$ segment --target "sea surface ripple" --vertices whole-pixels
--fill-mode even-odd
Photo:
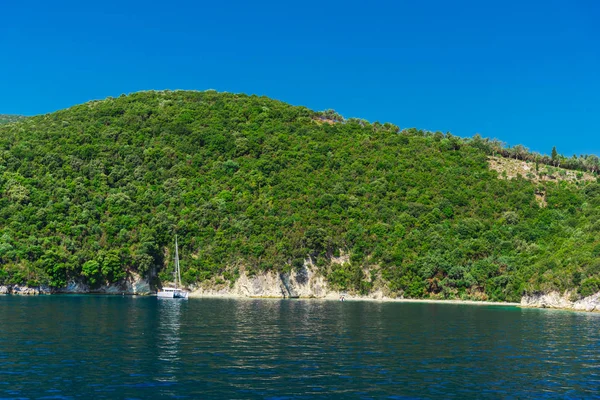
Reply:
[[[19,399],[136,399],[167,398],[190,399],[235,399],[386,398],[390,399],[431,398],[579,398],[600,396],[600,314],[592,314],[519,308],[515,307],[420,303],[389,303],[349,301],[196,299],[185,301],[163,300],[150,297],[92,296],[45,296],[35,297],[1,296],[0,301],[0,398]]]

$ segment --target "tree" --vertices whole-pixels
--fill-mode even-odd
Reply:
[[[598,156],[594,155],[588,155],[584,163],[587,169],[592,172],[595,173],[599,171],[600,169],[600,159]]]
[[[529,152],[529,150],[525,147],[523,145],[517,144],[519,145],[514,146],[513,151],[516,159],[526,160],[526,156]]]
[[[559,155],[557,151],[556,147],[555,145],[552,149],[551,156],[551,160],[556,167],[559,160]]]
[[[27,188],[17,181],[13,179],[9,179],[5,186],[5,194],[7,198],[14,202],[19,203],[26,203],[29,199],[30,192]]]
[[[82,275],[87,278],[88,282],[93,286],[97,284],[101,278],[101,272],[100,265],[97,261],[93,260],[89,260],[82,265]]]

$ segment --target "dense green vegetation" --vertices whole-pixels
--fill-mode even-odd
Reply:
[[[438,132],[434,133],[353,119],[345,120],[331,112],[319,113],[262,97],[219,93],[179,92],[146,92],[94,102],[0,127],[0,283],[65,285],[69,280],[84,280],[93,286],[116,281],[133,272],[144,274],[168,270],[174,234],[179,236],[184,280],[191,284],[208,279],[234,280],[242,267],[248,272],[299,269],[309,254],[334,287],[366,293],[382,283],[393,293],[410,297],[467,298],[518,300],[524,291],[578,288],[585,294],[600,288],[600,184],[573,184],[547,181],[542,189],[525,179],[501,180],[486,164],[491,142],[477,137],[466,140]],[[546,192],[547,207],[541,208],[535,200],[535,191]],[[341,253],[350,255],[348,263],[341,265],[328,262]]]
[[[0,114],[0,124],[10,123],[12,122],[16,122],[26,117],[15,115]]]

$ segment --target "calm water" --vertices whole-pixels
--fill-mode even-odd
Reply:
[[[576,398],[600,396],[600,315],[492,306],[284,300],[245,300],[191,299],[187,301],[160,300],[153,298],[66,296],[25,297],[3,296],[0,300],[0,398],[90,399],[105,398],[341,398],[476,398],[537,397]]]

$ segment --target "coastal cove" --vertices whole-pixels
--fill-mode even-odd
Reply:
[[[315,398],[349,396],[380,398],[394,395],[415,398],[523,397],[580,398],[597,394],[600,377],[597,366],[600,361],[600,352],[595,344],[600,340],[600,315],[563,312],[505,306],[477,306],[439,303],[300,300],[215,299],[163,300],[145,296],[117,296],[71,295],[67,296],[0,296],[0,319],[11,322],[0,329],[0,397],[26,398],[44,396],[72,398],[247,398],[292,397]]]
[[[548,157],[477,135],[470,138],[341,116],[333,110],[316,111],[259,96],[208,91],[148,91],[86,103],[53,113],[10,121],[0,126],[0,284],[2,292],[35,293],[149,293],[173,284],[174,237],[178,237],[181,259],[180,282],[197,296],[230,295],[243,297],[318,298],[337,296],[342,292],[370,298],[463,299],[502,302],[522,302],[531,305],[596,310],[600,288],[600,188],[597,158],[591,155],[567,158],[554,151]]]

